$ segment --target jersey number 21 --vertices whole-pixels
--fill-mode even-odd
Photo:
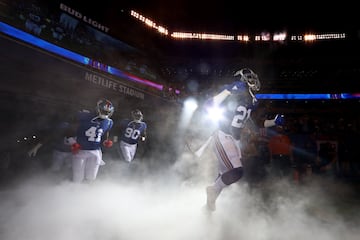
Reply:
[[[251,109],[247,109],[246,107],[242,106],[238,106],[236,110],[236,113],[233,118],[231,125],[232,126],[236,128],[240,128],[244,127],[244,125],[246,121],[250,116],[251,112]]]

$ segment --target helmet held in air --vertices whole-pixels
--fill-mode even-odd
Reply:
[[[246,83],[248,87],[248,90],[253,99],[253,103],[254,105],[257,101],[255,94],[255,92],[256,92],[260,91],[261,85],[260,81],[257,74],[250,69],[248,68],[244,68],[239,70],[234,74],[234,77],[240,77],[240,81]]]

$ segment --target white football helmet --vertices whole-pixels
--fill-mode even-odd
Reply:
[[[110,118],[112,115],[114,111],[114,107],[110,100],[104,99],[100,99],[97,103],[97,105],[96,110],[100,118],[105,119]]]

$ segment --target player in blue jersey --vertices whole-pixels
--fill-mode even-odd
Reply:
[[[212,143],[218,161],[219,173],[213,185],[206,187],[207,197],[206,209],[213,212],[216,208],[216,201],[222,189],[238,181],[243,175],[243,165],[241,161],[241,145],[240,138],[242,130],[251,115],[251,112],[255,110],[257,101],[255,93],[259,91],[261,86],[258,76],[251,69],[245,68],[236,72],[233,77],[238,78],[232,83],[224,86],[222,90],[216,95],[207,101],[206,107],[222,107],[224,112],[218,124],[218,128],[212,136]],[[278,115],[273,119],[264,121],[264,127],[270,127],[279,124],[283,121],[283,116]]]
[[[119,147],[120,153],[123,158],[126,162],[131,163],[134,159],[139,141],[145,141],[147,134],[147,124],[143,120],[143,113],[138,109],[136,109],[131,112],[132,119],[125,119],[120,122],[120,138]]]
[[[97,102],[96,111],[81,110],[78,114],[76,136],[76,143],[72,143],[73,161],[72,167],[73,173],[73,182],[91,181],[95,180],[100,166],[105,164],[102,158],[102,146],[108,147],[112,147],[112,142],[109,138],[109,132],[113,125],[113,120],[110,118],[114,111],[114,106],[108,99],[102,99]]]
[[[54,172],[60,173],[63,170],[71,170],[72,161],[71,144],[75,142],[74,137],[69,135],[70,129],[70,123],[65,121],[59,123],[55,123],[54,128],[48,129],[46,134],[42,137],[40,137],[40,141],[33,147],[27,152],[30,157],[35,157],[41,147],[45,144],[50,144],[52,151],[52,161],[50,169]]]

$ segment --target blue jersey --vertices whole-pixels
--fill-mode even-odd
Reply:
[[[81,111],[78,116],[79,124],[77,131],[77,141],[81,146],[81,150],[94,150],[101,149],[102,136],[113,127],[113,123],[112,119],[103,119],[99,118],[96,114],[85,111]]]
[[[241,131],[244,127],[246,122],[250,117],[252,111],[254,110],[255,106],[253,103],[253,99],[246,89],[240,93],[231,95],[224,100],[220,105],[224,110],[223,114],[223,118],[219,121],[219,129],[225,133],[232,135],[236,140],[240,139]]]
[[[125,142],[129,144],[137,144],[139,141],[140,137],[145,136],[146,134],[147,124],[144,122],[140,122],[127,119],[125,119],[120,122],[121,132],[120,139]]]

